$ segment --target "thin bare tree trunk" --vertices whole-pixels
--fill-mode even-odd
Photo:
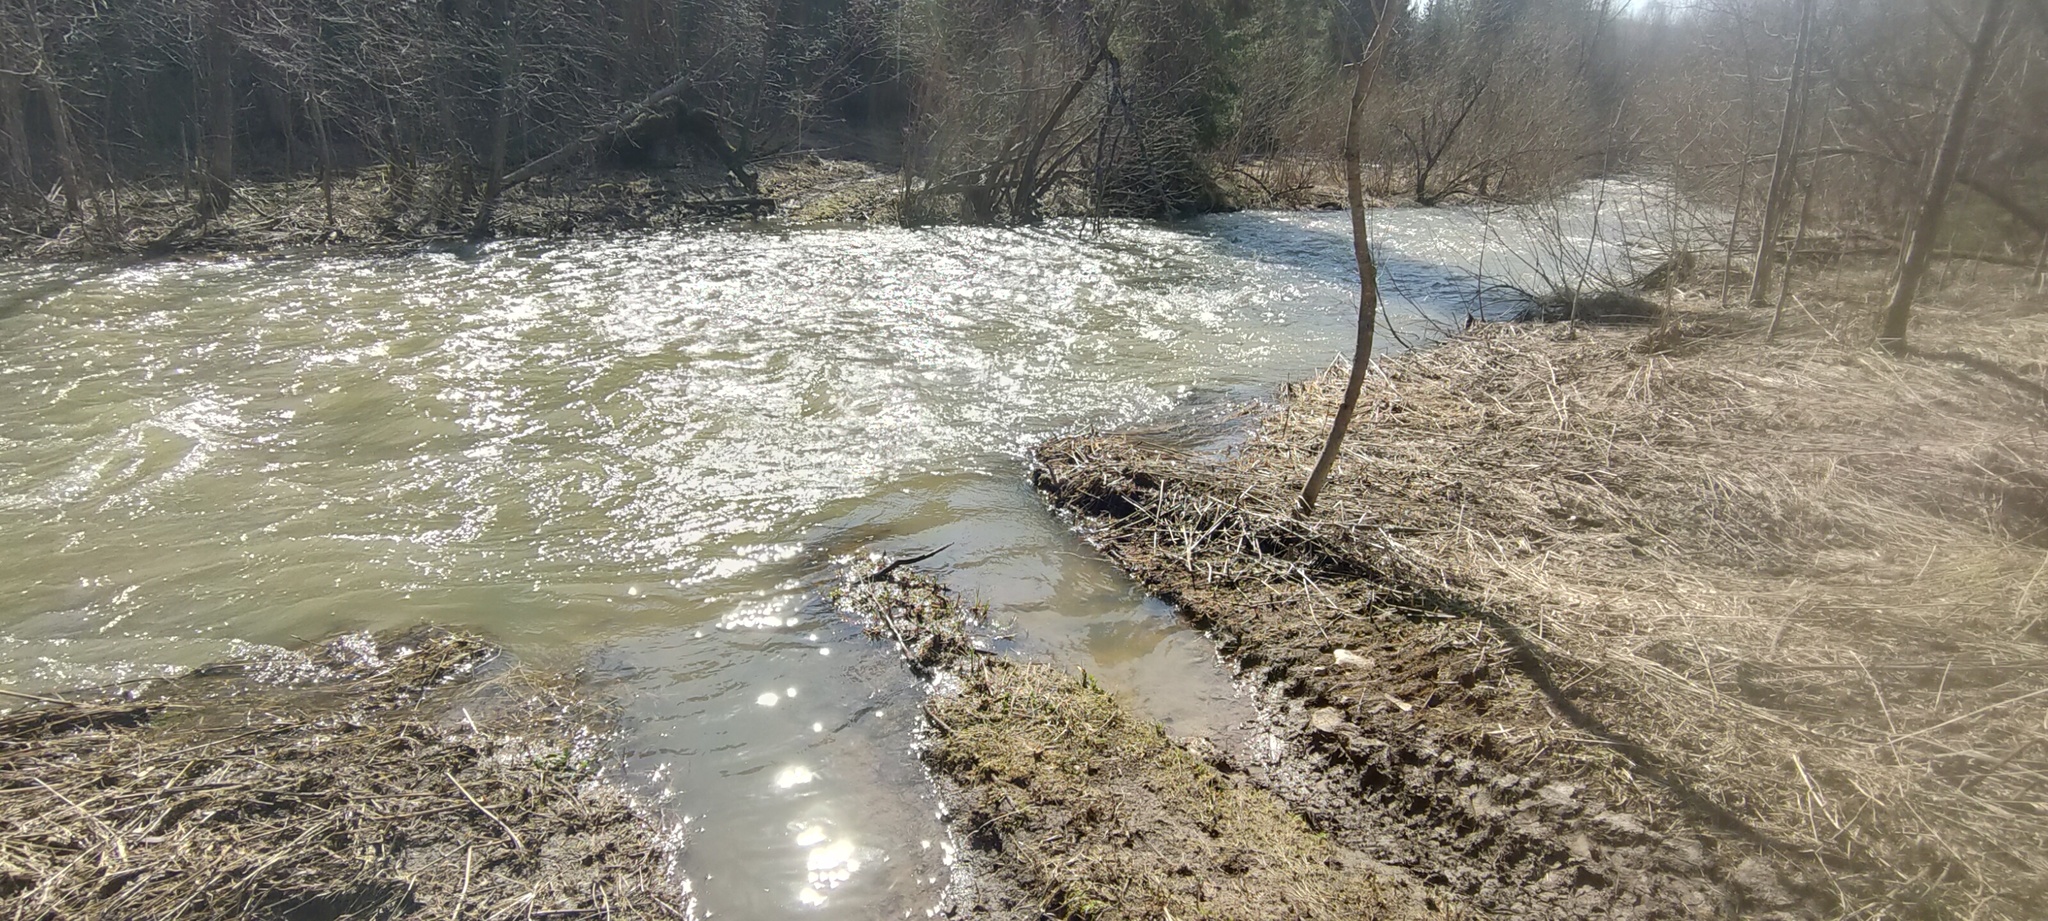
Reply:
[[[28,39],[35,57],[27,82],[32,85],[43,104],[47,118],[68,216],[75,221],[80,217],[86,191],[76,148],[69,106],[64,101],[58,85],[51,71],[44,45],[44,37],[35,4],[30,3],[27,10]]]
[[[1727,308],[1729,301],[1734,255],[1737,243],[1737,236],[1743,214],[1742,208],[1750,170],[1747,159],[1751,138],[1746,135],[1744,142],[1744,164],[1741,169],[1729,224],[1727,242],[1724,252],[1723,273],[1720,294],[1720,307]]]
[[[1359,276],[1359,302],[1355,349],[1345,392],[1320,455],[1298,497],[1295,509],[1296,518],[1312,515],[1321,492],[1339,456],[1370,366],[1379,298],[1376,267],[1369,245],[1362,177],[1362,126],[1364,110],[1391,25],[1382,5],[1362,60],[1357,65],[1343,154],[1355,260]]]
[[[34,80],[44,103],[51,126],[51,137],[59,167],[61,185],[68,215],[75,219],[80,217],[85,190],[77,155],[69,108],[64,102],[56,83],[45,73],[39,72]]]
[[[10,205],[16,200],[25,201],[34,196],[34,178],[27,122],[27,110],[22,80],[10,74],[0,74],[0,144],[5,144],[6,170],[4,179]]]
[[[1968,62],[1951,106],[1942,141],[1936,153],[1918,213],[1902,244],[1902,252],[1895,286],[1884,314],[1878,342],[1890,352],[1903,353],[1912,306],[1932,253],[1951,186],[1955,179],[1979,92],[1990,66],[2009,8],[2009,0],[1988,0],[1969,52]]]
[[[496,206],[503,189],[513,108],[511,95],[519,76],[520,53],[515,26],[514,0],[504,0],[500,8],[502,27],[499,67],[499,83],[495,95],[490,160],[485,188],[471,230],[472,238],[482,238],[489,235]]]
[[[298,157],[297,141],[290,95],[283,81],[265,81],[262,87],[262,94],[269,109],[271,118],[282,138],[284,150],[284,175],[295,176]]]
[[[2037,292],[2048,291],[2048,234],[2044,234],[2040,252],[2036,260],[2033,279]]]
[[[203,173],[198,215],[202,222],[209,221],[225,213],[231,203],[234,179],[233,153],[235,101],[233,90],[226,0],[215,0],[203,38],[207,109],[202,143]]]
[[[325,117],[318,92],[308,93],[308,112],[317,145],[319,176],[325,214],[325,222],[330,229],[334,226],[333,170],[331,144],[327,129]]]
[[[1744,130],[1739,174],[1729,226],[1722,268],[1723,272],[1720,293],[1720,306],[1724,309],[1729,306],[1733,260],[1735,254],[1751,169],[1750,160],[1755,132],[1757,93],[1756,58],[1748,40],[1744,20],[1738,17],[1737,22],[1742,43],[1745,68]]]
[[[1815,17],[1816,0],[1802,0],[1798,34],[1784,117],[1765,204],[1757,255],[1748,302],[1753,307],[1765,306],[1770,290],[1778,234],[1796,165],[1796,152],[1803,129],[1813,22]]]
[[[1102,45],[1077,77],[1070,84],[1032,139],[1020,163],[1016,182],[1014,210],[1019,221],[1028,223],[1037,219],[1037,198],[1040,193],[1038,171],[1043,150],[1067,112],[1091,80],[1108,54],[1108,43],[1106,35]]]
[[[1790,252],[1787,255],[1786,265],[1780,279],[1772,321],[1767,331],[1766,343],[1774,341],[1781,324],[1793,274],[1793,266],[1804,240],[1816,191],[1820,178],[1821,159],[1817,151],[1809,160],[1807,177],[1803,190],[1802,201]]]

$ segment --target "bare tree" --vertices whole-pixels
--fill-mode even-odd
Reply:
[[[1777,238],[1792,189],[1799,145],[1803,133],[1816,2],[1812,0],[1801,0],[1801,9],[1793,63],[1787,93],[1787,98],[1762,219],[1755,267],[1748,301],[1752,307],[1764,306],[1769,295],[1773,266],[1777,256]]]
[[[33,198],[34,175],[29,138],[28,119],[23,82],[13,71],[13,67],[0,67],[0,82],[0,146],[4,146],[5,162],[4,182],[10,205],[17,199],[25,201]]]
[[[498,81],[493,100],[492,131],[486,185],[471,228],[473,239],[489,235],[496,205],[503,189],[514,108],[513,91],[518,81],[520,66],[520,46],[516,25],[516,0],[498,0],[498,14],[501,19],[500,48],[497,61]]]
[[[1383,1],[1376,11],[1374,29],[1361,60],[1357,64],[1343,155],[1355,261],[1359,277],[1359,301],[1355,347],[1345,391],[1320,455],[1296,500],[1296,517],[1312,516],[1321,492],[1339,456],[1370,366],[1379,301],[1377,272],[1367,229],[1362,170],[1362,126],[1366,106],[1392,25]]]
[[[1915,297],[1931,256],[1944,213],[1946,200],[1956,175],[1978,97],[1995,53],[2009,7],[2009,0],[1988,0],[1969,49],[1966,67],[1949,108],[1946,127],[1934,157],[1926,188],[1913,222],[1903,243],[1895,286],[1884,314],[1878,341],[1888,350],[1899,354],[1906,349],[1907,329]]]
[[[231,10],[230,0],[214,0],[205,12],[205,21],[201,29],[201,69],[205,82],[206,114],[204,120],[204,141],[202,153],[202,193],[199,200],[198,217],[201,222],[213,220],[228,209],[233,196],[236,99],[233,82],[233,31],[230,24]]]

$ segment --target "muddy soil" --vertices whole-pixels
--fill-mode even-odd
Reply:
[[[1221,652],[1241,666],[1257,687],[1278,751],[1259,753],[1218,752],[1217,762],[1273,792],[1339,843],[1453,894],[1484,913],[1523,918],[1807,917],[1824,914],[1826,905],[1754,834],[1738,824],[1723,827],[1690,814],[1678,793],[1644,782],[1631,800],[1612,797],[1584,781],[1584,774],[1627,772],[1625,757],[1597,748],[1556,752],[1557,770],[1506,755],[1513,736],[1558,719],[1511,665],[1517,653],[1481,629],[1445,636],[1428,614],[1355,615],[1381,600],[1367,585],[1334,588],[1311,604],[1291,590],[1208,582],[1173,553],[1111,539],[1102,548],[1216,639]],[[1111,506],[1073,490],[1056,443],[1041,453],[1040,482],[1100,538]]]
[[[965,858],[947,907],[953,917],[1141,919],[1175,918],[1422,919],[1456,916],[1456,902],[1408,872],[1379,863],[1318,833],[1272,794],[1241,775],[1217,769],[1104,691],[1086,675],[990,655],[974,633],[985,613],[961,604],[929,577],[873,560],[851,568],[837,603],[879,639],[897,644],[912,671],[934,683],[925,711],[930,731],[922,754],[939,784]]]

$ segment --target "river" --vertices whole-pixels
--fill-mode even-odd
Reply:
[[[474,627],[530,662],[581,668],[624,703],[630,780],[686,831],[681,865],[705,915],[722,919],[920,917],[946,883],[950,844],[910,745],[919,690],[888,651],[836,617],[822,596],[844,554],[947,548],[930,562],[1013,629],[1018,652],[1085,669],[1182,734],[1219,734],[1250,715],[1209,643],[1077,540],[1025,484],[1024,454],[1035,440],[1071,430],[1202,421],[1320,370],[1349,349],[1356,301],[1344,213],[1243,213],[1170,224],[1061,222],[1033,229],[759,229],[489,245],[473,251],[373,258],[297,256],[0,268],[0,687],[46,690],[154,675],[263,645],[432,623]],[[1391,327],[1382,347],[1425,341],[1475,307],[1476,274],[1515,237],[1484,211],[1441,208],[1374,211]]]

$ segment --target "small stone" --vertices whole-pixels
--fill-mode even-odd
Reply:
[[[1362,656],[1348,649],[1336,649],[1333,654],[1336,665],[1343,668],[1351,668],[1364,669],[1371,668],[1377,663],[1371,658]]]
[[[1346,743],[1347,750],[1355,757],[1367,757],[1377,750],[1387,748],[1386,743],[1380,740],[1367,738],[1361,735],[1348,739]]]
[[[1334,708],[1325,707],[1312,710],[1309,715],[1309,729],[1313,732],[1324,735],[1354,734],[1358,731],[1344,720],[1342,712]]]
[[[1615,812],[1604,812],[1597,816],[1596,820],[1618,831],[1633,835],[1646,836],[1649,832],[1639,819],[1627,813]]]
[[[1730,876],[1731,881],[1751,899],[1766,906],[1780,906],[1790,904],[1793,900],[1782,884],[1777,873],[1762,857],[1750,857],[1742,862]]]
[[[1495,803],[1492,796],[1486,788],[1479,788],[1471,794],[1467,804],[1468,810],[1475,816],[1482,819],[1489,818],[1502,811]]]

